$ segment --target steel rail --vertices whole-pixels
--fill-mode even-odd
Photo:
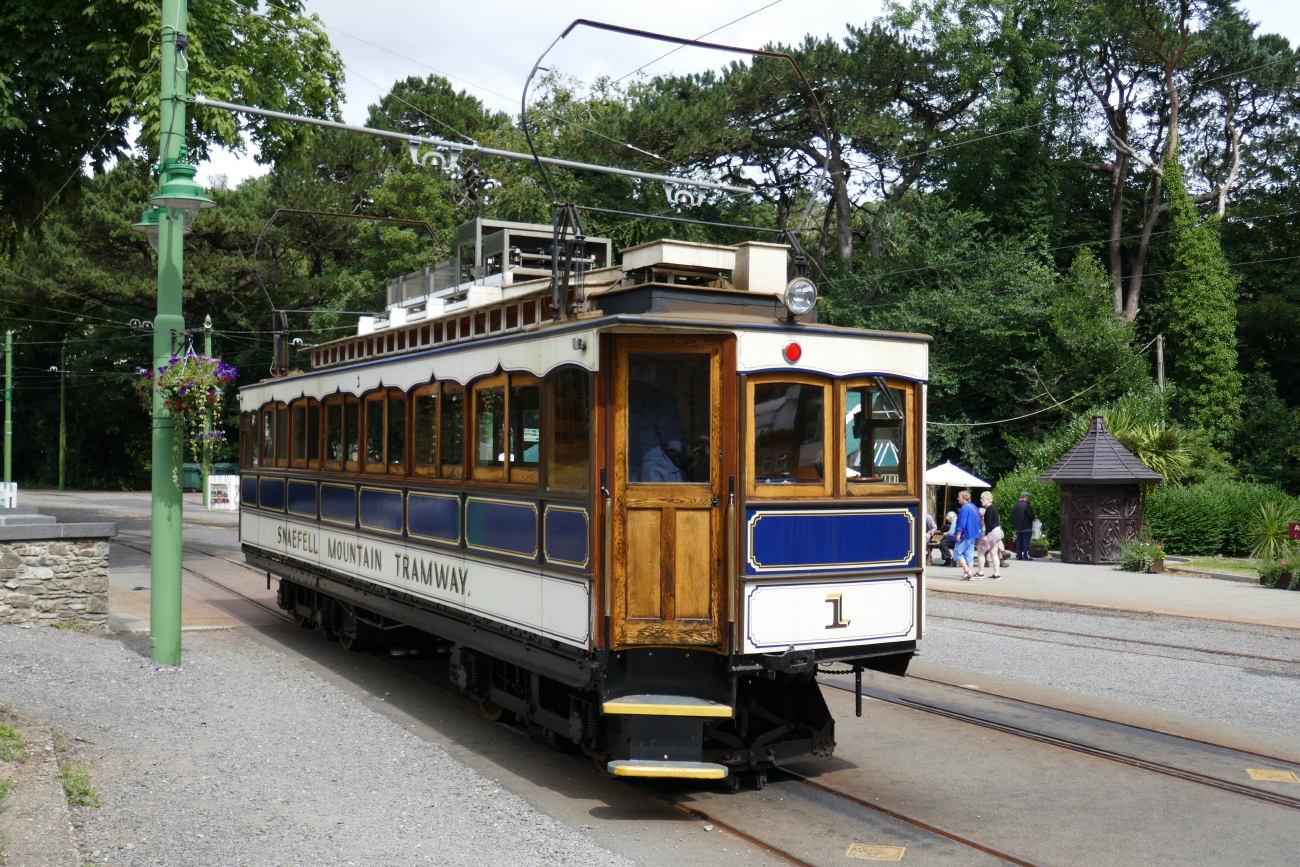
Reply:
[[[194,97],[195,107],[206,107],[340,130],[410,143],[425,144],[437,148],[530,162],[534,161],[534,156],[530,154],[449,141],[444,139],[354,125],[210,99],[200,93]],[[676,185],[697,187],[748,196],[754,191],[750,188],[714,182],[600,165],[539,155],[540,162],[558,167],[616,175]]]
[[[1300,664],[1300,659],[1291,659],[1215,649],[1181,645],[1135,639],[1106,636],[1050,628],[998,622],[942,615],[928,614],[928,618],[966,622],[1007,628],[1047,632],[1078,637],[1128,643],[1236,657],[1293,664]]]
[[[965,723],[1102,759],[1217,789],[1279,806],[1300,810],[1300,798],[1282,795],[1209,775],[1183,769],[1162,763],[1040,732],[924,702],[911,699],[868,694],[869,698]],[[1225,750],[1249,754],[1229,747],[1202,742]],[[847,692],[853,691],[833,683],[825,683],[832,688]],[[1105,720],[1111,724],[1128,725],[1115,720]],[[1180,736],[1162,732],[1158,733],[1175,738]],[[1278,760],[1293,765],[1298,763],[1288,760]]]

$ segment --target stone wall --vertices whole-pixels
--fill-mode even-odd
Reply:
[[[0,623],[68,624],[81,626],[92,631],[106,632],[108,624],[109,543],[102,539],[25,540],[0,541]]]

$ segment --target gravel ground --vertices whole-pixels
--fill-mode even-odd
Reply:
[[[1108,612],[1021,602],[975,602],[932,593],[928,601],[927,631],[922,653],[925,661],[1187,714],[1282,736],[1300,737],[1300,664],[1248,659],[1116,641],[967,622],[978,620],[1275,657],[1300,661],[1300,632],[1278,628],[1132,613]]]
[[[150,661],[144,637],[102,637],[50,629],[0,626],[0,705],[60,729],[71,759],[86,765],[103,800],[100,808],[73,807],[75,834],[84,860],[97,865],[408,865],[535,865],[632,864],[600,847],[582,833],[533,809],[528,803],[463,764],[438,745],[421,740],[287,658],[232,631],[187,632],[184,666],[173,669]]]

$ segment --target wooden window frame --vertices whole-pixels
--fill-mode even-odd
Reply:
[[[408,424],[410,435],[409,467],[411,475],[430,478],[438,478],[441,456],[441,384],[436,382],[413,388],[408,397]],[[416,443],[416,416],[415,407],[420,399],[431,395],[434,399],[433,410],[434,421],[433,440],[433,461],[429,464],[416,463],[414,451]]]
[[[409,453],[407,434],[409,427],[409,398],[404,391],[394,388],[378,388],[365,393],[359,398],[363,408],[359,418],[359,427],[363,435],[360,444],[358,457],[362,467],[362,472],[368,475],[403,476],[407,474],[407,465],[406,457]],[[389,461],[388,449],[389,441],[389,402],[395,398],[399,398],[408,405],[403,421],[403,429],[404,459],[402,464],[392,465]],[[377,465],[367,458],[367,440],[369,433],[369,421],[372,404],[380,404],[382,408],[381,456]]]
[[[294,468],[313,468],[319,465],[321,458],[321,451],[319,441],[321,437],[321,428],[319,420],[319,415],[321,411],[321,402],[314,398],[304,397],[289,402],[289,467]],[[310,449],[310,436],[304,438],[305,453],[302,459],[294,458],[293,448],[296,441],[297,427],[294,420],[294,410],[300,407],[306,409],[305,424],[309,436],[310,431],[310,421],[312,410],[316,411],[318,415],[318,459],[313,463],[309,457]]]
[[[513,373],[508,376],[506,391],[506,417],[507,421],[506,444],[506,461],[509,482],[513,484],[523,484],[535,486],[539,483],[541,470],[545,462],[543,451],[544,406],[543,383],[541,379],[531,374]],[[512,400],[511,391],[517,384],[521,387],[535,386],[538,390],[538,459],[536,468],[514,467],[511,449],[509,426]]]
[[[592,468],[596,463],[594,429],[595,407],[594,376],[591,371],[578,367],[567,367],[552,371],[542,380],[542,459],[541,466],[545,468],[545,491],[553,493],[590,495],[592,480]],[[551,387],[556,376],[569,373],[577,373],[583,376],[588,401],[589,423],[587,430],[587,471],[581,488],[565,488],[555,486],[553,482],[555,435],[555,403],[551,394]]]
[[[443,382],[439,391],[438,410],[438,478],[460,481],[465,478],[466,466],[465,455],[470,432],[467,423],[473,413],[467,402],[473,398],[471,389],[454,382]],[[451,465],[444,465],[444,456],[441,446],[444,432],[443,415],[447,394],[457,391],[462,395],[461,418],[461,460],[459,464]]]
[[[346,407],[350,401],[358,403],[358,428],[363,420],[358,397],[349,393],[337,393],[328,397],[321,402],[322,410],[322,464],[326,470],[355,473],[359,471],[362,443],[358,431],[358,461],[347,461],[346,454],[347,429],[346,424]],[[328,406],[339,405],[341,414],[341,448],[345,459],[338,461],[328,460]]]
[[[502,414],[508,421],[509,384],[507,374],[501,373],[474,381],[466,388],[468,405],[465,413],[469,421],[467,428],[468,437],[465,441],[465,450],[469,452],[468,468],[470,478],[481,481],[504,482],[509,464],[508,435],[504,444],[506,452],[502,467],[480,467],[477,462],[478,443],[477,438],[478,416],[477,409],[477,393],[480,389],[501,388],[503,396]]]
[[[829,499],[835,496],[834,474],[840,465],[841,437],[833,423],[837,395],[842,386],[830,377],[791,371],[752,375],[745,379],[745,473],[747,498],[780,499]],[[823,387],[823,477],[820,485],[813,483],[783,484],[760,484],[756,483],[755,426],[755,404],[754,395],[756,386],[770,383],[788,383]]]
[[[849,498],[917,496],[920,468],[916,465],[917,407],[918,384],[913,381],[890,376],[882,376],[886,386],[904,390],[904,427],[902,441],[904,452],[900,462],[906,473],[905,483],[851,482],[845,475],[847,460],[847,444],[844,426],[847,413],[847,390],[854,387],[877,385],[874,377],[852,377],[839,380],[836,391],[835,419],[839,420],[835,435],[837,451],[836,480],[837,496]]]

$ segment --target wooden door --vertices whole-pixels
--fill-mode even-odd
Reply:
[[[612,585],[615,646],[689,646],[721,644],[723,597],[722,536],[725,511],[722,408],[723,356],[720,337],[616,337],[613,355],[613,473],[611,490],[613,510]]]

